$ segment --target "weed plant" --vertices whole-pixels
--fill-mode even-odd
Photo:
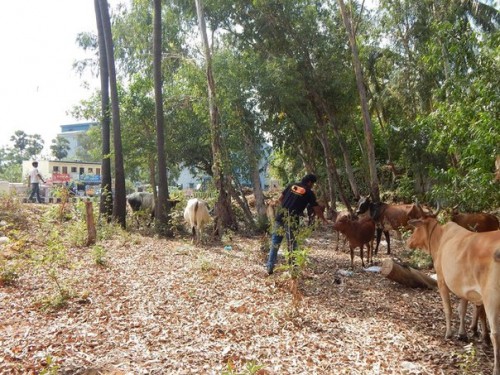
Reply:
[[[480,374],[478,370],[480,366],[476,348],[474,343],[470,343],[464,347],[465,351],[461,354],[456,354],[460,362],[459,366],[461,370],[461,374],[475,374],[473,375]]]
[[[0,285],[10,286],[15,285],[19,277],[18,268],[19,268],[18,264],[4,259],[0,259]]]
[[[222,371],[222,375],[254,375],[260,373],[260,371],[264,369],[265,366],[257,364],[256,362],[252,361],[246,363],[244,368],[242,372],[238,372],[236,369],[234,364],[232,360],[229,360],[227,364],[226,369]]]
[[[107,252],[105,248],[101,245],[96,244],[92,248],[92,256],[94,260],[95,263],[100,266],[106,266],[106,258]]]
[[[48,299],[44,305],[48,305],[51,307],[59,308],[65,304],[70,295],[69,289],[61,275],[61,270],[68,265],[67,249],[63,243],[60,235],[57,230],[54,230],[49,233],[49,237],[45,247],[33,251],[31,258],[35,267],[41,269],[47,277],[56,291],[56,294]]]

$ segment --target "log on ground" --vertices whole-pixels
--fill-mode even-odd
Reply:
[[[403,285],[414,288],[424,288],[433,289],[437,288],[437,281],[421,272],[408,266],[398,263],[391,259],[387,259],[382,263],[381,274],[389,279],[397,282]]]

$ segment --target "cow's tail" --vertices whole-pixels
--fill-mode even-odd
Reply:
[[[197,227],[198,223],[197,225],[197,221],[198,215],[197,214],[199,202],[198,199],[195,204],[194,211],[194,218],[193,222],[195,227]]]
[[[497,249],[495,252],[494,257],[494,261],[496,262],[500,262],[500,249]]]

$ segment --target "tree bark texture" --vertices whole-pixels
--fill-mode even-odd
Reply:
[[[165,152],[165,131],[163,109],[162,83],[163,83],[161,68],[162,49],[161,0],[154,0],[154,15],[153,50],[153,61],[154,81],[155,103],[156,131],[158,170],[158,196],[156,201],[155,210],[156,231],[162,235],[169,235],[169,197],[167,173],[167,166]]]
[[[257,142],[255,142],[255,138],[252,133],[248,132],[244,132],[244,137],[246,150],[248,157],[250,168],[250,176],[252,183],[254,196],[255,198],[255,203],[257,214],[260,219],[264,219],[266,216],[266,212],[265,201],[260,179],[259,166],[259,161],[256,156],[260,154],[257,149]]]
[[[121,128],[118,93],[114,54],[114,49],[111,28],[111,24],[107,0],[99,0],[100,11],[106,48],[107,62],[111,96],[112,121],[113,127],[114,154],[115,160],[115,182],[113,212],[113,217],[124,229],[126,226],[126,202],[125,179],[122,144],[121,137]]]
[[[368,106],[368,104],[361,65],[354,33],[352,29],[350,16],[347,11],[343,0],[338,0],[341,11],[342,17],[348,36],[351,48],[354,68],[362,112],[362,114],[364,125],[365,138],[367,150],[370,175],[371,194],[375,202],[380,202],[379,186],[377,174],[372,126]]]
[[[213,156],[213,164],[212,168],[215,185],[219,193],[215,208],[215,224],[214,233],[221,236],[223,228],[235,228],[236,224],[230,202],[230,197],[227,191],[227,186],[228,182],[225,176],[222,148],[222,133],[221,135],[219,112],[216,100],[216,88],[215,81],[213,76],[211,55],[209,47],[202,0],[195,0],[197,12],[199,29],[202,39],[204,54],[206,61],[206,71],[208,91],[209,108],[211,124],[212,152]]]
[[[397,282],[405,286],[413,288],[422,288],[433,289],[437,288],[437,281],[428,276],[423,273],[408,266],[402,265],[396,262],[391,259],[387,259],[382,263],[381,273],[384,277]]]
[[[86,245],[89,246],[95,244],[96,240],[96,231],[93,213],[93,205],[91,201],[85,201],[86,213],[87,234],[87,238]]]
[[[96,16],[96,20],[98,35],[99,58],[100,72],[101,96],[101,117],[102,139],[101,191],[100,202],[100,214],[104,216],[108,221],[111,219],[113,211],[113,202],[111,193],[112,189],[110,146],[110,122],[111,124],[110,111],[109,84],[109,74],[107,64],[107,58],[102,18],[99,4],[99,0],[94,0],[94,4]]]

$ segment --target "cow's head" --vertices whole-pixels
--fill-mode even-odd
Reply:
[[[357,215],[362,214],[368,211],[370,207],[371,203],[371,195],[367,195],[369,196],[363,197],[363,196],[360,198],[356,212]]]
[[[430,239],[438,223],[436,219],[429,217],[430,218],[416,219],[408,220],[408,224],[414,227],[415,229],[410,237],[407,241],[407,246],[411,249],[420,249],[426,251],[428,254],[430,251]]]
[[[345,229],[349,224],[351,220],[350,219],[348,216],[340,216],[334,223],[333,228],[338,231],[341,231]]]

